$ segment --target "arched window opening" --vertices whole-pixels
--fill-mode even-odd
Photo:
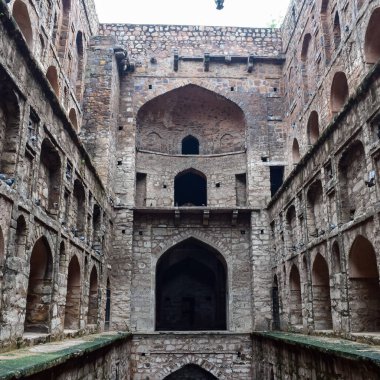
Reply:
[[[156,272],[156,330],[179,331],[226,330],[227,326],[227,272],[226,263],[219,253],[193,239],[188,239],[167,251],[158,261]]]
[[[273,325],[273,329],[275,330],[279,330],[280,328],[280,310],[279,295],[279,291],[277,275],[274,276],[274,277],[272,289],[272,309]]]
[[[331,108],[333,115],[337,113],[342,109],[348,98],[349,94],[348,84],[347,79],[345,73],[341,72],[337,72],[334,76],[332,83],[331,90],[331,96],[330,100]]]
[[[69,114],[69,119],[72,125],[77,132],[78,132],[78,123],[77,116],[76,112],[74,108],[71,108]]]
[[[16,233],[15,239],[16,251],[16,256],[19,257],[24,257],[26,250],[26,249],[27,228],[25,219],[23,215],[20,215],[17,220]]]
[[[74,218],[76,225],[74,232],[76,236],[80,237],[84,236],[85,232],[86,213],[85,212],[85,191],[83,186],[80,180],[76,179],[74,182],[73,201],[73,206]]]
[[[190,379],[205,380],[217,380],[217,378],[209,372],[205,370],[199,366],[194,364],[187,364],[178,370],[167,376],[166,376],[164,380]]]
[[[307,223],[309,235],[314,238],[323,235],[325,231],[323,207],[323,189],[321,181],[317,180],[312,184],[310,186],[307,193]]]
[[[321,9],[321,18],[322,32],[323,38],[322,42],[325,50],[325,61],[326,65],[330,62],[331,58],[331,40],[330,36],[329,19],[328,6],[329,8],[329,0],[322,0]]]
[[[341,263],[340,250],[338,242],[334,242],[332,246],[332,270],[333,274],[337,274],[341,272]]]
[[[296,234],[297,221],[296,218],[296,210],[294,205],[293,205],[288,208],[286,215],[287,228],[290,246],[296,245],[295,244],[297,239]]]
[[[339,162],[338,168],[341,193],[340,199],[341,203],[341,219],[343,223],[349,222],[359,215],[363,213],[365,209],[366,194],[368,193],[368,189],[365,185],[363,178],[363,174],[366,167],[364,146],[360,141],[356,141],[344,152]]]
[[[315,144],[317,141],[320,135],[319,126],[319,117],[317,112],[313,110],[310,114],[307,125],[307,132],[308,136],[309,144]]]
[[[373,332],[380,331],[380,297],[379,276],[375,251],[370,241],[362,236],[358,236],[355,240],[351,248],[349,256],[349,303],[351,315],[351,328],[352,332]]]
[[[16,0],[13,6],[12,15],[19,27],[24,37],[29,49],[33,50],[33,31],[29,14],[27,6],[22,0]]]
[[[66,265],[66,251],[64,242],[62,241],[60,245],[59,254],[59,273],[63,274],[65,273]]]
[[[108,331],[110,327],[111,315],[111,287],[109,277],[107,280],[106,294],[105,313],[105,324],[104,328],[107,332]]]
[[[341,33],[340,20],[338,12],[336,12],[335,15],[334,20],[333,29],[334,45],[335,49],[338,49],[340,45],[341,41]]]
[[[50,66],[47,71],[46,76],[57,97],[59,97],[59,91],[60,93],[59,87],[59,83],[57,70],[55,66]]]
[[[190,135],[189,135],[182,140],[182,154],[185,155],[198,155],[199,153],[199,140],[194,137]]]
[[[309,80],[310,80],[308,71],[312,63],[311,62],[308,58],[310,47],[311,39],[311,35],[312,34],[308,33],[304,36],[301,53],[301,69],[303,82],[304,98],[304,102],[307,103],[309,99],[311,86],[310,87]]]
[[[190,169],[180,173],[175,177],[174,186],[174,201],[176,206],[207,206],[207,180],[203,173],[197,171],[192,169]]]
[[[82,95],[83,74],[84,54],[84,44],[83,33],[80,31],[78,31],[76,37],[76,43],[77,65],[77,70],[75,81],[76,91],[76,95],[79,101],[81,101]]]
[[[316,330],[329,330],[333,328],[332,323],[331,304],[329,280],[329,271],[328,266],[326,261],[321,254],[318,253],[314,261],[312,271],[313,302],[314,318],[314,324]]]
[[[92,245],[94,249],[100,250],[101,248],[101,238],[100,234],[101,226],[101,210],[99,205],[98,204],[94,204],[93,211],[93,219],[92,223],[93,225],[93,238]]]
[[[18,139],[20,123],[20,111],[18,99],[15,93],[4,85],[4,87],[0,88],[0,164],[0,171],[1,173],[11,177],[15,174],[15,170],[18,148]],[[6,83],[6,79],[0,76],[0,82]]]
[[[64,329],[73,329],[75,330],[79,328],[80,311],[81,295],[81,278],[80,267],[79,262],[77,256],[73,256],[69,264],[68,270],[67,283],[66,305],[65,310]]]
[[[89,297],[88,308],[88,324],[97,324],[98,318],[98,276],[97,271],[95,266],[94,266],[91,272],[90,277]]]
[[[298,141],[295,137],[293,140],[292,149],[292,160],[293,164],[297,164],[300,160],[300,150]]]
[[[380,58],[380,7],[374,10],[370,18],[367,28],[365,36],[365,43],[364,47],[365,53],[365,59],[367,63],[372,64],[376,63]]]
[[[289,282],[290,288],[290,323],[293,325],[302,325],[302,308],[301,287],[300,276],[298,268],[294,265],[293,265],[290,272]]]
[[[58,47],[59,53],[59,55],[61,58],[65,56],[66,48],[67,43],[69,39],[69,19],[71,7],[71,0],[62,0],[62,15],[60,28],[59,49]]]
[[[26,306],[26,311],[24,329],[25,332],[39,332],[48,333],[49,331],[51,297],[52,291],[52,255],[47,240],[42,236],[35,244],[33,248],[30,260],[30,266]]]
[[[41,206],[45,208],[45,210],[51,214],[58,215],[61,184],[61,161],[57,150],[49,139],[44,139],[41,146],[41,152],[39,172],[39,193]]]

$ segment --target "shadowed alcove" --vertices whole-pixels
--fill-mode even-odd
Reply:
[[[210,380],[217,379],[216,377],[209,372],[205,370],[199,366],[193,364],[189,364],[184,366],[178,370],[167,376],[164,380],[195,380],[193,379],[202,380]]]
[[[179,331],[226,330],[227,280],[227,270],[225,261],[218,252],[194,239],[188,239],[167,251],[158,261],[156,272],[156,330]]]
[[[176,206],[207,206],[207,180],[204,174],[193,169],[189,169],[180,173],[175,177],[174,184],[174,201]]]

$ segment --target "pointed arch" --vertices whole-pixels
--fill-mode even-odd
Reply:
[[[33,48],[33,31],[31,22],[27,5],[21,0],[16,0],[13,5],[12,11],[12,15],[20,29],[30,50],[34,49]]]
[[[292,162],[293,164],[297,164],[300,160],[300,149],[298,141],[295,137],[293,140],[292,147]]]
[[[312,272],[313,305],[314,315],[314,324],[316,330],[329,330],[333,328],[332,323],[331,304],[329,280],[329,271],[327,262],[319,252],[315,258],[313,263]]]
[[[97,324],[98,318],[98,275],[96,266],[94,265],[91,271],[90,278],[89,290],[88,313],[88,324]]]
[[[290,323],[293,325],[298,325],[302,324],[302,306],[301,285],[300,274],[297,267],[294,263],[291,268],[289,276],[290,298]]]
[[[323,199],[323,189],[321,180],[318,179],[309,186],[307,193],[307,224],[309,235],[312,237],[316,237],[323,233],[324,233],[324,222]]]
[[[304,37],[302,45],[301,54],[301,69],[303,84],[304,98],[304,102],[307,103],[310,97],[310,91],[312,87],[309,82],[310,80],[309,70],[312,65],[312,63],[309,57],[310,46],[312,38],[310,33],[306,33]]]
[[[225,330],[227,326],[227,294],[228,274],[227,264],[222,255],[214,249],[193,238],[189,238],[177,244],[164,253],[157,261],[156,270],[156,330],[194,331],[199,330]]]
[[[60,91],[59,81],[58,76],[58,72],[56,67],[54,66],[50,66],[47,71],[46,74],[46,76],[57,97],[59,97]]]
[[[193,364],[187,364],[182,367],[164,378],[164,380],[173,380],[181,378],[186,379],[209,380],[217,380],[217,378],[212,374],[201,367],[197,365]]]
[[[334,115],[340,111],[343,107],[347,100],[349,95],[349,91],[347,79],[345,72],[338,72],[334,75],[331,87],[330,98],[330,103],[332,114]]]
[[[174,180],[174,204],[177,206],[207,206],[207,177],[201,172],[195,169],[191,168],[181,172],[177,174]]]
[[[75,254],[71,259],[68,267],[67,284],[66,302],[64,324],[64,329],[73,329],[75,330],[79,328],[80,317],[81,295],[81,273],[79,261]]]
[[[366,31],[365,36],[364,49],[365,55],[365,59],[367,63],[372,64],[376,63],[380,58],[380,6],[372,12]]]
[[[15,241],[16,251],[16,256],[19,257],[24,257],[26,250],[27,228],[27,226],[24,215],[20,215],[17,220],[16,231]]]
[[[333,28],[334,46],[336,50],[339,48],[341,41],[341,32],[340,19],[338,11],[336,11],[334,18]]]
[[[27,294],[25,319],[24,328],[25,332],[49,332],[50,316],[50,309],[52,290],[52,284],[53,262],[52,253],[47,239],[43,236],[36,241],[33,248],[29,264],[29,274]]]
[[[333,274],[337,274],[341,272],[342,271],[341,266],[341,258],[339,244],[337,241],[335,241],[332,246],[331,252],[332,258],[332,272]]]
[[[307,125],[307,132],[309,144],[315,144],[317,141],[320,135],[319,126],[319,116],[317,112],[316,111],[312,111],[309,116],[308,122]]]
[[[74,180],[73,203],[73,209],[75,218],[76,228],[75,232],[76,236],[84,236],[86,219],[85,206],[85,202],[86,198],[85,191],[84,187],[82,183],[79,179]]]
[[[380,301],[379,297],[380,291],[378,265],[375,251],[373,246],[367,238],[359,234],[355,239],[351,247],[349,254],[349,302],[351,317],[351,329],[353,332],[372,331],[380,331]]]

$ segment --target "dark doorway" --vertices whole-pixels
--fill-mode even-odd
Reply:
[[[167,376],[164,380],[216,380],[217,378],[207,371],[200,367],[196,365],[192,364],[188,364],[171,374]]]
[[[156,330],[179,331],[226,330],[226,266],[222,257],[216,252],[193,239],[189,239],[171,249],[161,257],[157,264],[156,281]]]
[[[280,313],[279,296],[279,292],[277,276],[275,274],[274,278],[272,290],[272,302],[273,322],[273,329],[275,330],[279,330],[280,328]]]
[[[274,195],[282,185],[283,183],[284,171],[284,167],[282,166],[270,166],[270,179],[271,191],[271,195],[274,196]]]
[[[184,172],[180,173],[175,177],[174,190],[175,206],[207,206],[207,181],[205,176],[201,173],[191,169]]]
[[[108,331],[110,327],[111,311],[111,292],[110,281],[111,280],[107,279],[106,297],[105,316],[105,325],[104,329],[107,331]]]
[[[199,153],[199,140],[194,137],[190,135],[189,135],[182,140],[182,154],[185,155],[198,155]]]

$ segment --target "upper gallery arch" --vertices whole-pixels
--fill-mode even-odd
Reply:
[[[172,154],[181,154],[182,148],[182,140],[190,134],[198,137],[200,149],[199,154],[212,154],[242,151],[245,147],[245,133],[246,125],[244,112],[236,103],[215,92],[194,84],[190,84],[171,90],[148,101],[137,112],[137,127],[138,135],[137,144],[139,149]],[[231,137],[228,145],[221,142],[223,136],[228,132]],[[153,133],[157,134],[162,137],[155,142],[148,137]]]

